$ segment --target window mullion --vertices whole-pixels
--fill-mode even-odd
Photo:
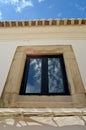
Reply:
[[[43,57],[42,60],[42,82],[41,93],[44,95],[48,94],[48,58],[47,57]]]

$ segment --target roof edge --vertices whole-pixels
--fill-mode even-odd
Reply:
[[[81,18],[77,19],[72,19],[74,18],[70,19],[54,19],[44,20],[46,19],[39,20],[35,20],[31,21],[33,20],[21,21],[23,20],[19,21],[0,21],[0,27],[21,27],[30,26],[28,27],[33,26],[51,26],[58,25],[56,26],[63,25],[86,25],[86,19],[79,19]]]

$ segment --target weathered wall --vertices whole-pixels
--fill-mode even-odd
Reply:
[[[57,130],[55,129],[62,130],[77,130],[75,129],[81,130],[85,130],[86,128],[86,110],[85,108],[79,109],[71,108],[73,109],[58,109],[54,108],[52,109],[48,108],[42,109],[38,108],[40,109],[30,108],[32,109],[0,109],[0,129],[15,129],[29,130],[27,129],[36,130],[41,130],[43,129],[48,130]]]

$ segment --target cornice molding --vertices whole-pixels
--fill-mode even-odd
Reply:
[[[55,26],[55,25],[59,26],[64,25],[64,26],[69,25],[67,26],[72,25],[77,25],[75,26],[80,25],[86,25],[86,19],[82,19],[78,18],[79,19],[75,19],[71,18],[73,19],[51,19],[47,20],[43,19],[41,20],[37,20],[31,21],[33,20],[25,21],[0,21],[0,27],[25,27],[30,26],[28,27],[35,26]]]

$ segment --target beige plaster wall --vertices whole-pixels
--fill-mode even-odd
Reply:
[[[71,44],[74,50],[74,51],[77,61],[79,67],[83,82],[85,89],[86,87],[86,70],[85,72],[86,66],[86,30],[86,26],[56,26],[52,27],[52,26],[47,27],[43,26],[45,27],[25,27],[7,28],[0,28],[0,96],[1,94],[7,77],[7,75],[9,71],[12,60],[13,57],[17,46],[28,45],[50,45]]]

